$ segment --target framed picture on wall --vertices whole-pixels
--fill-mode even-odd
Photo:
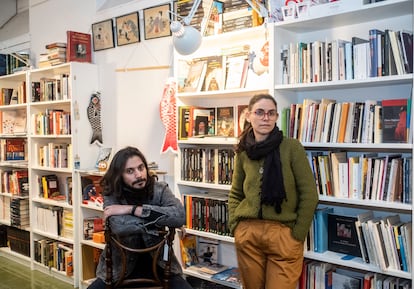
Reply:
[[[165,4],[163,5],[157,6],[145,9],[143,10],[144,16],[144,28],[145,40],[169,36],[171,35],[170,26],[170,4]]]
[[[94,51],[97,51],[115,47],[113,28],[113,19],[109,19],[107,20],[92,24],[92,29],[93,43]]]
[[[116,17],[116,28],[117,42],[117,46],[125,45],[140,42],[139,18],[138,12],[134,12],[123,16]]]

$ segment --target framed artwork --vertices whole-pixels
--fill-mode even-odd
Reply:
[[[109,19],[107,20],[92,24],[92,29],[93,43],[94,51],[97,51],[115,47],[113,28],[113,19]]]
[[[123,16],[116,17],[116,28],[117,42],[117,46],[120,46],[140,42],[139,19],[138,12],[134,12]]]
[[[171,35],[170,26],[170,4],[165,4],[163,5],[157,6],[145,9],[143,10],[144,16],[144,28],[145,40],[169,36]]]

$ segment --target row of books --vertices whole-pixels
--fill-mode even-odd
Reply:
[[[354,289],[388,289],[392,288],[397,289],[411,289],[411,281],[406,279],[369,272],[364,273],[359,271],[352,270],[336,267],[331,264],[327,263],[309,260],[305,260],[302,267],[302,272],[299,283],[298,289],[318,289],[322,288],[329,289],[356,288]]]
[[[234,159],[235,155],[233,149],[225,149],[199,148],[192,147],[190,148],[182,148],[181,153],[181,162],[183,165],[181,168],[181,180],[199,182],[225,184],[231,184],[234,166]]]
[[[72,164],[71,165],[72,155],[72,144],[58,143],[50,142],[43,146],[40,144],[35,143],[35,156],[37,159],[37,164],[42,167],[57,168],[71,168]]]
[[[399,154],[380,155],[376,153],[358,154],[352,154],[342,151],[332,151],[327,154],[320,152],[314,152],[308,151],[308,159],[314,175],[318,192],[321,195],[343,198],[393,202],[398,202],[412,204],[412,157]]]
[[[30,227],[29,201],[28,199],[12,198],[10,202],[10,225],[17,228],[22,228],[22,229]]]
[[[17,87],[13,88],[2,87],[0,91],[0,105],[8,105],[21,104],[26,103],[27,99],[26,94],[26,82],[22,81]]]
[[[207,36],[220,34],[224,32],[228,32],[260,25],[263,23],[263,18],[252,9],[249,6],[245,1],[231,0],[222,1],[214,0],[204,0],[202,5],[199,6],[192,19],[190,25],[201,31],[203,36]],[[192,2],[184,1],[178,1],[176,8],[176,14],[184,17],[188,15],[192,7]]]
[[[324,253],[327,250],[348,255],[355,257],[361,257],[364,262],[369,263],[379,268],[384,271],[389,270],[399,270],[407,272],[411,272],[412,268],[412,259],[411,255],[412,247],[412,222],[403,222],[398,214],[383,216],[375,216],[372,211],[363,212],[354,217],[335,214],[333,208],[329,207],[321,207],[316,210],[307,241],[308,250],[320,253]]]
[[[71,116],[70,112],[62,110],[54,109],[48,109],[43,113],[31,114],[31,121],[33,125],[33,134],[38,135],[67,135],[71,134]]]
[[[5,110],[0,112],[0,120],[1,124],[0,131],[1,129],[1,134],[6,135],[25,135],[27,132],[27,116],[26,109],[15,109],[13,110]]]
[[[412,138],[411,125],[411,99],[386,99],[381,101],[367,100],[364,102],[338,102],[334,100],[325,98],[318,100],[306,98],[302,103],[291,104],[291,106],[282,110],[281,123],[281,128],[284,132],[286,136],[298,139],[303,142],[340,143],[407,143]]]
[[[24,197],[29,195],[29,191],[28,172],[26,169],[15,169],[11,170],[3,169],[0,170],[1,178],[1,192],[4,193]]]
[[[30,232],[26,230],[21,229],[10,226],[7,226],[7,238],[10,249],[12,251],[16,252],[25,256],[29,257],[31,256],[30,249]]]
[[[31,81],[31,92],[32,90],[31,101],[33,102],[50,101],[61,100],[65,100],[70,99],[70,83],[68,74],[60,74],[53,77],[46,78],[42,78],[38,81]]]
[[[65,201],[69,204],[73,203],[72,202],[72,177],[59,178],[56,174],[49,174],[45,175],[37,176],[38,180],[39,190],[39,198],[50,199],[61,201]]]
[[[70,221],[72,217],[66,217],[64,222],[64,211],[70,210],[65,208],[54,206],[38,206],[34,208],[34,220],[32,220],[32,225],[33,223],[34,228],[41,231],[52,235],[65,237],[64,235],[72,230],[73,232],[73,222],[71,226]],[[65,226],[69,226],[69,230],[65,229]]]
[[[243,50],[227,55],[217,55],[193,59],[190,61],[180,60],[180,73],[182,76],[178,78],[178,92],[218,91],[223,90],[244,88],[247,82],[249,61],[248,56],[248,46],[242,48]]]
[[[371,29],[369,32],[369,38],[366,39],[354,36],[351,40],[337,39],[330,41],[322,41],[318,40],[308,43],[302,42],[286,44],[282,48],[281,54],[282,68],[283,73],[282,78],[282,83],[287,84],[359,79],[365,79],[369,77],[373,77],[408,74],[413,72],[413,36],[412,32],[402,31]]]
[[[58,271],[66,272],[66,276],[73,276],[74,269],[73,262],[73,245],[61,242],[52,239],[44,238],[46,239],[34,240],[34,260],[39,263],[50,268],[54,268]]]
[[[3,75],[12,74],[16,72],[20,71],[24,69],[28,69],[29,65],[30,58],[30,54],[26,52],[18,52],[20,53],[0,54],[0,76]]]
[[[185,106],[178,106],[178,140],[185,140],[192,137],[205,137],[209,136],[230,137],[235,137],[241,134],[245,124],[245,114],[247,110],[247,105],[236,105],[238,106],[215,107]]]
[[[27,143],[26,139],[22,138],[8,138],[4,139],[0,139],[0,162],[15,161],[22,161],[27,160]]]
[[[228,206],[227,197],[217,195],[207,194],[205,196],[199,195],[183,195],[183,203],[185,207],[186,215],[186,228],[214,233],[221,235],[228,235],[230,234],[228,226]]]

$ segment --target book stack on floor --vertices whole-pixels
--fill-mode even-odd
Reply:
[[[56,42],[48,44],[45,47],[47,51],[47,52],[40,55],[39,60],[38,66],[39,68],[48,67],[64,63],[66,62],[66,43],[60,42]]]

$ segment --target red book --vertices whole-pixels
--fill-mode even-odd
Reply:
[[[73,61],[78,62],[87,62],[92,63],[91,50],[91,36],[90,34],[72,31],[67,31],[67,42],[66,61],[69,62]]]

